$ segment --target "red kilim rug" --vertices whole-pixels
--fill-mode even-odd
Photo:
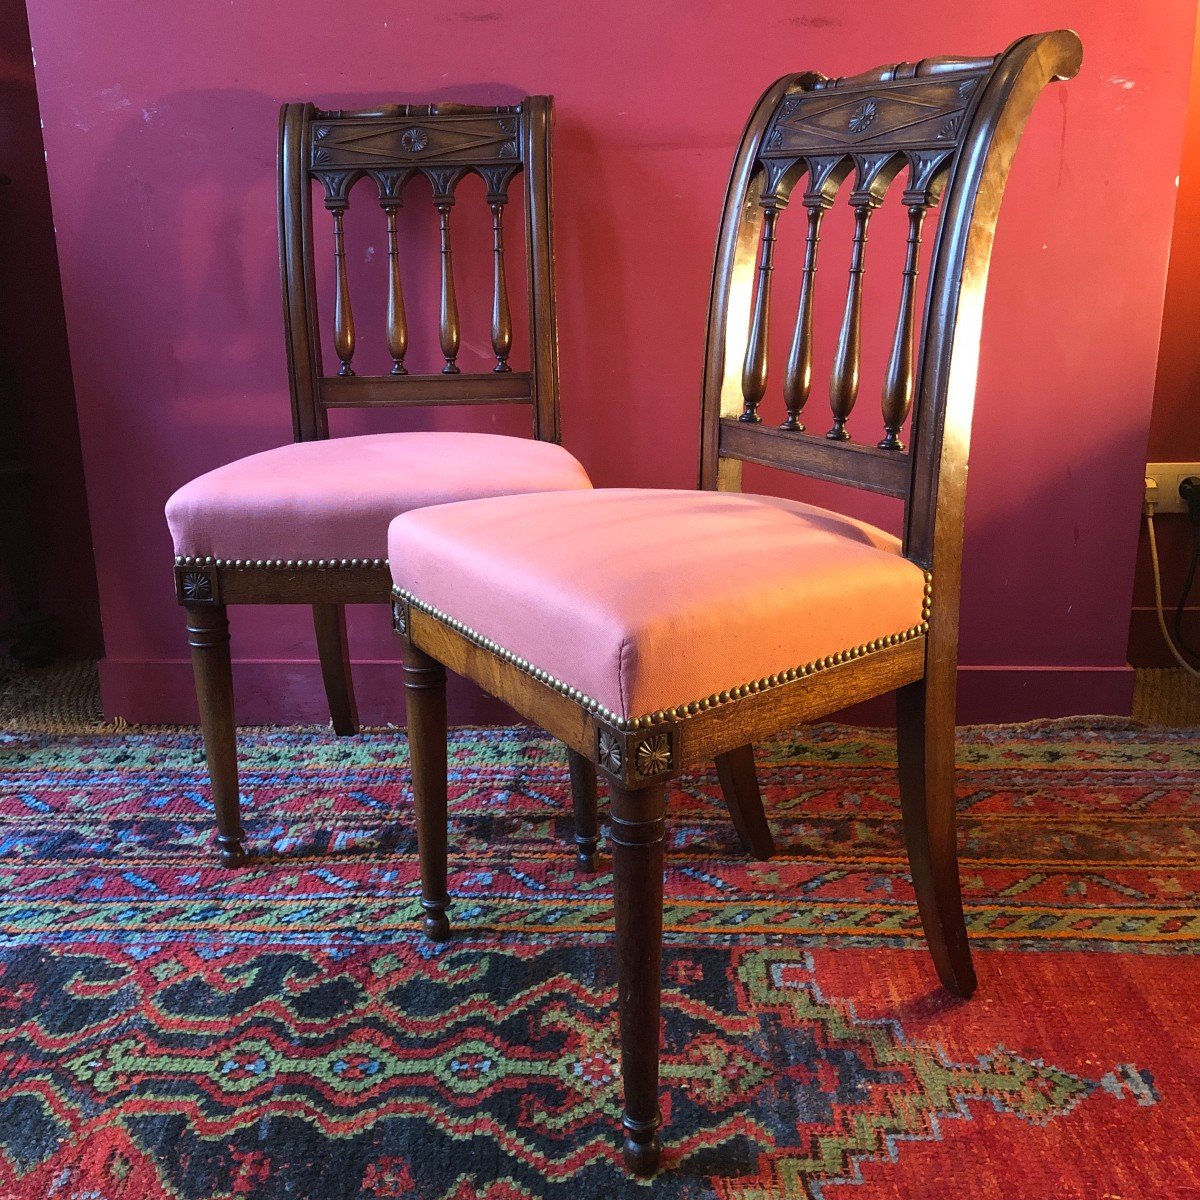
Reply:
[[[761,750],[761,773],[781,856],[754,864],[739,851],[711,776],[672,790],[665,950],[664,1168],[652,1184],[632,1181],[619,1166],[610,876],[574,874],[566,765],[556,745],[525,729],[460,730],[451,745],[453,942],[434,948],[416,936],[416,872],[404,736],[387,731],[340,742],[322,731],[247,732],[243,741],[247,828],[260,859],[238,872],[214,868],[203,759],[192,732],[0,737],[0,1200],[185,1200],[415,1197],[436,1200],[620,1197],[854,1200],[912,1197],[1126,1200],[1200,1196],[1200,911],[1200,749],[1193,734],[1100,721],[964,730],[958,757],[966,900],[981,984],[968,1004],[940,992],[924,951],[901,847],[892,746],[884,733],[823,725]]]

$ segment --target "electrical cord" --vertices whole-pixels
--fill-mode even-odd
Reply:
[[[1175,612],[1174,621],[1174,631],[1176,643],[1191,657],[1200,660],[1200,652],[1188,643],[1182,631],[1182,623],[1187,601],[1190,596],[1200,564],[1200,537],[1193,531],[1193,553],[1185,585]]]
[[[1200,672],[1184,658],[1177,647],[1168,630],[1164,609],[1160,568],[1154,526],[1154,504],[1147,503],[1144,510],[1148,535],[1154,585],[1157,618],[1160,630],[1166,644],[1172,655],[1182,668],[1194,677],[1200,678]]]

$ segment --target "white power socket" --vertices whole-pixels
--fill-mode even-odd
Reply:
[[[1200,478],[1200,462],[1177,462],[1175,463],[1148,463],[1145,470],[1147,481],[1147,497],[1153,492],[1157,513],[1186,512],[1187,508],[1179,493],[1179,484],[1190,475]],[[1151,480],[1156,485],[1152,490],[1150,486]]]

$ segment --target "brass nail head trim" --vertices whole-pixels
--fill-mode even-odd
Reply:
[[[475,644],[487,650],[585,708],[590,713],[621,731],[650,727],[665,721],[683,720],[745,696],[768,690],[892,646],[912,640],[928,632],[932,593],[932,573],[925,571],[925,589],[921,621],[912,627],[801,665],[667,709],[636,717],[623,717],[573,686],[565,683],[432,605],[425,602],[401,587],[394,587],[393,596],[440,622]],[[608,767],[603,760],[603,747],[599,746],[600,762],[615,775],[621,767]]]

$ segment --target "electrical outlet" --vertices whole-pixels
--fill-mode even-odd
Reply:
[[[1186,506],[1179,493],[1179,484],[1190,475],[1200,478],[1200,462],[1177,462],[1175,463],[1148,463],[1145,471],[1148,486],[1152,479],[1157,486],[1155,490],[1156,512],[1160,513],[1181,512],[1187,511]],[[1150,490],[1147,485],[1147,495],[1149,498]]]

